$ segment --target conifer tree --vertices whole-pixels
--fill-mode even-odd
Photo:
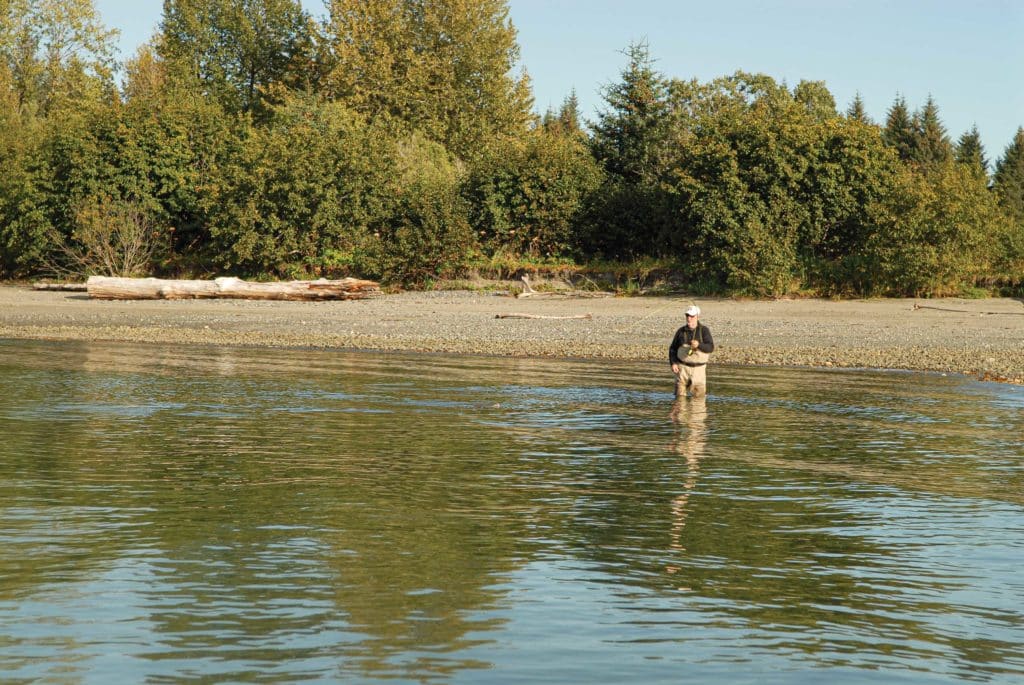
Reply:
[[[957,163],[967,166],[977,178],[987,178],[989,164],[986,158],[978,129],[975,124],[970,131],[964,133],[958,141],[954,151],[954,158]]]
[[[558,113],[558,122],[565,133],[584,136],[579,109],[579,102],[574,89],[565,99]]]
[[[915,115],[916,131],[916,139],[911,159],[927,169],[932,169],[949,161],[953,155],[952,145],[939,116],[938,107],[933,98],[929,96],[923,109]]]
[[[670,111],[667,81],[654,69],[647,43],[633,43],[626,52],[630,64],[621,72],[621,82],[604,87],[603,96],[608,108],[599,112],[597,120],[593,125],[593,148],[595,157],[608,172],[629,182],[651,181],[660,171],[660,158],[670,122]]]
[[[872,124],[873,122],[867,114],[864,102],[858,91],[846,112],[847,118],[852,121],[858,121],[865,124]]]
[[[882,139],[888,145],[895,148],[901,159],[907,161],[912,159],[916,145],[916,130],[905,100],[904,96],[898,96],[888,111],[885,126],[882,131]]]
[[[999,197],[1001,203],[1015,220],[1020,228],[1024,231],[1024,127],[1019,127],[1012,142],[1008,145],[1002,158],[996,163],[993,181],[993,186]]]

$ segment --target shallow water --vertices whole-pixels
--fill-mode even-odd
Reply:
[[[1024,674],[1024,393],[1021,388],[925,374],[712,367],[708,400],[673,403],[664,364],[496,359],[490,358],[0,341],[0,678],[5,682],[101,683],[120,682],[594,682],[849,683],[1020,682]]]

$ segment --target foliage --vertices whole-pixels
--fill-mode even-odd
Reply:
[[[0,276],[7,277],[21,276],[39,269],[51,248],[50,238],[52,226],[47,208],[47,187],[49,175],[41,150],[44,133],[40,122],[13,123],[10,118],[0,119],[0,164],[5,171],[0,176]]]
[[[239,125],[214,99],[204,96],[194,82],[179,83],[169,75],[166,63],[158,59],[152,50],[144,47],[128,66],[128,77],[125,84],[126,102],[121,111],[121,129],[125,144],[120,155],[121,164],[136,177],[137,190],[130,195],[147,197],[154,221],[174,226],[171,250],[164,268],[171,271],[206,271],[210,267],[212,243],[209,227],[209,198],[222,188],[225,160],[236,151],[240,141]]]
[[[496,141],[522,134],[533,117],[530,112],[532,100],[526,75],[512,76],[519,54],[515,30],[509,19],[505,0],[334,0],[329,5],[330,17],[324,32],[327,50],[323,94],[373,118],[381,115],[398,119],[443,145],[458,158],[469,160]]]
[[[794,90],[793,97],[796,102],[802,104],[813,119],[824,120],[835,118],[838,114],[834,98],[823,81],[805,81],[800,82]]]
[[[993,198],[986,192],[984,182],[964,166],[947,163],[928,176],[917,174],[908,169],[901,170],[892,191],[868,207],[872,230],[863,246],[872,275],[862,293],[871,295],[930,296],[956,294],[975,274],[989,272],[1001,241],[1008,238],[1008,224]]]
[[[586,141],[586,134],[583,129],[582,120],[579,109],[579,102],[574,89],[566,98],[557,113],[549,109],[545,114],[541,123],[544,128],[550,132],[577,138],[582,141]]]
[[[646,43],[633,43],[626,52],[628,63],[622,72],[620,81],[605,88],[603,94],[607,106],[592,125],[591,149],[594,157],[605,171],[604,183],[590,198],[581,222],[577,241],[580,254],[605,259],[628,259],[643,255],[660,255],[669,250],[670,235],[676,230],[676,218],[672,214],[672,205],[663,182],[670,168],[673,152],[679,142],[673,137],[684,130],[674,120],[672,84],[655,70]]]
[[[1002,158],[997,162],[993,180],[993,185],[1002,205],[1016,223],[1018,232],[1024,233],[1024,127],[1019,127],[1014,138],[1007,147]]]
[[[463,192],[470,206],[471,222],[486,250],[492,253],[502,251],[531,256],[556,256],[569,254],[575,243],[575,232],[586,198],[600,185],[602,172],[588,152],[585,140],[568,124],[560,121],[555,124],[537,127],[522,139],[493,149],[479,159],[471,169]]]
[[[388,283],[421,286],[435,279],[451,277],[464,269],[476,251],[476,244],[466,216],[466,206],[459,192],[461,177],[460,167],[440,144],[425,139],[418,133],[399,139],[393,173],[396,183],[394,187],[394,202],[387,215],[375,227],[364,249],[362,259],[356,261],[363,273]]]
[[[328,103],[299,95],[272,110],[267,126],[249,126],[240,131],[237,146],[229,151],[204,204],[216,258],[223,269],[276,276],[297,276],[318,272],[328,249],[349,253],[363,244],[371,227],[385,215],[392,196],[392,179],[387,171],[394,167],[394,154],[388,132],[338,103]]]
[[[657,180],[664,166],[665,144],[671,131],[668,82],[654,69],[647,45],[643,43],[634,43],[627,49],[628,66],[621,72],[621,81],[605,87],[602,94],[607,106],[592,125],[592,142],[594,157],[602,164],[609,175],[627,183],[650,183]]]
[[[911,160],[917,163],[926,171],[931,171],[946,164],[953,156],[953,149],[939,116],[938,107],[933,98],[929,97],[923,109],[915,115],[916,134],[911,155]]]
[[[0,7],[0,70],[6,72],[7,87],[14,92],[18,111],[30,115],[48,114],[54,106],[111,95],[113,87],[115,32],[103,28],[91,0],[6,0]]]
[[[667,78],[656,70],[646,43],[631,44],[619,80],[603,89],[604,108],[586,125],[572,93],[557,111],[533,117],[526,73],[513,74],[519,51],[506,0],[332,0],[323,25],[315,25],[298,0],[165,0],[161,31],[125,65],[122,92],[114,87],[113,34],[99,25],[91,0],[5,0],[0,12],[0,276],[22,278],[50,265],[86,271],[177,274],[226,271],[242,276],[360,275],[395,285],[422,285],[484,263],[561,264],[572,257],[594,264],[668,264],[676,273],[663,279],[692,291],[776,295],[794,291],[824,294],[939,295],[1018,281],[1024,262],[1024,128],[994,166],[991,186],[977,128],[951,145],[932,97],[913,115],[900,95],[880,127],[869,120],[859,94],[843,114],[823,82],[802,80],[792,89],[764,75],[741,72],[706,83]],[[638,291],[648,277],[630,272],[614,283]]]
[[[964,133],[958,141],[954,151],[954,158],[957,163],[967,166],[980,179],[987,179],[989,164],[981,140],[980,133],[975,125],[970,131]]]
[[[741,73],[715,82],[712,89],[699,95],[694,104],[694,136],[678,157],[673,184],[683,224],[691,227],[680,250],[694,278],[711,279],[730,289],[758,295],[779,295],[810,281],[826,285],[843,272],[842,260],[863,230],[864,205],[885,192],[885,180],[895,160],[883,146],[875,128],[818,107],[810,108],[768,77]]]
[[[315,27],[299,0],[165,0],[159,47],[160,56],[176,71],[176,77],[184,81],[194,80],[229,113],[251,113],[259,119],[266,115],[277,88],[301,89],[317,74],[313,68]]]
[[[888,111],[885,125],[882,131],[882,138],[885,143],[895,149],[902,160],[907,161],[913,159],[917,140],[917,134],[915,124],[908,108],[904,97],[898,96]]]
[[[867,113],[865,104],[861,95],[858,91],[846,112],[847,118],[864,124],[869,125],[873,123]]]

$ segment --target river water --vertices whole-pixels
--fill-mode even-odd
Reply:
[[[711,367],[708,399],[673,402],[666,364],[99,344],[0,341],[0,680],[6,683],[336,682],[575,683],[858,683],[1021,682],[1024,677],[1024,394],[1023,388],[931,374]]]

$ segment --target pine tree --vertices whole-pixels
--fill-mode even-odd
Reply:
[[[557,111],[549,107],[542,119],[541,123],[544,129],[554,134],[577,138],[582,141],[586,139],[586,135],[582,128],[580,117],[578,100],[574,90],[566,97],[561,106]]]
[[[630,63],[621,74],[621,82],[604,87],[603,96],[608,108],[599,112],[597,120],[593,125],[593,146],[595,157],[608,172],[630,182],[652,180],[660,170],[658,162],[668,128],[670,113],[667,81],[654,69],[646,43],[633,43],[626,52]]]
[[[933,98],[929,96],[923,109],[915,115],[916,131],[916,140],[911,159],[927,169],[932,169],[939,165],[947,163],[953,157],[953,149],[945,128],[940,119],[938,108]]]
[[[579,109],[579,102],[574,89],[565,99],[558,113],[558,120],[561,127],[564,132],[574,135],[583,135],[583,131]]]
[[[1015,219],[1019,227],[1024,231],[1024,127],[1019,127],[1013,141],[1008,145],[1002,158],[996,163],[993,181],[993,186],[999,197],[1001,203]]]
[[[977,178],[987,178],[989,164],[986,158],[978,129],[976,125],[969,131],[964,133],[959,139],[954,151],[954,158],[957,163],[968,166]]]
[[[901,159],[907,161],[912,159],[916,145],[916,133],[915,126],[908,109],[905,98],[898,95],[887,114],[885,126],[882,131],[882,139],[888,145],[895,148]]]
[[[858,91],[846,112],[847,118],[852,121],[857,121],[866,124],[871,124],[873,123],[867,113],[864,101]]]

